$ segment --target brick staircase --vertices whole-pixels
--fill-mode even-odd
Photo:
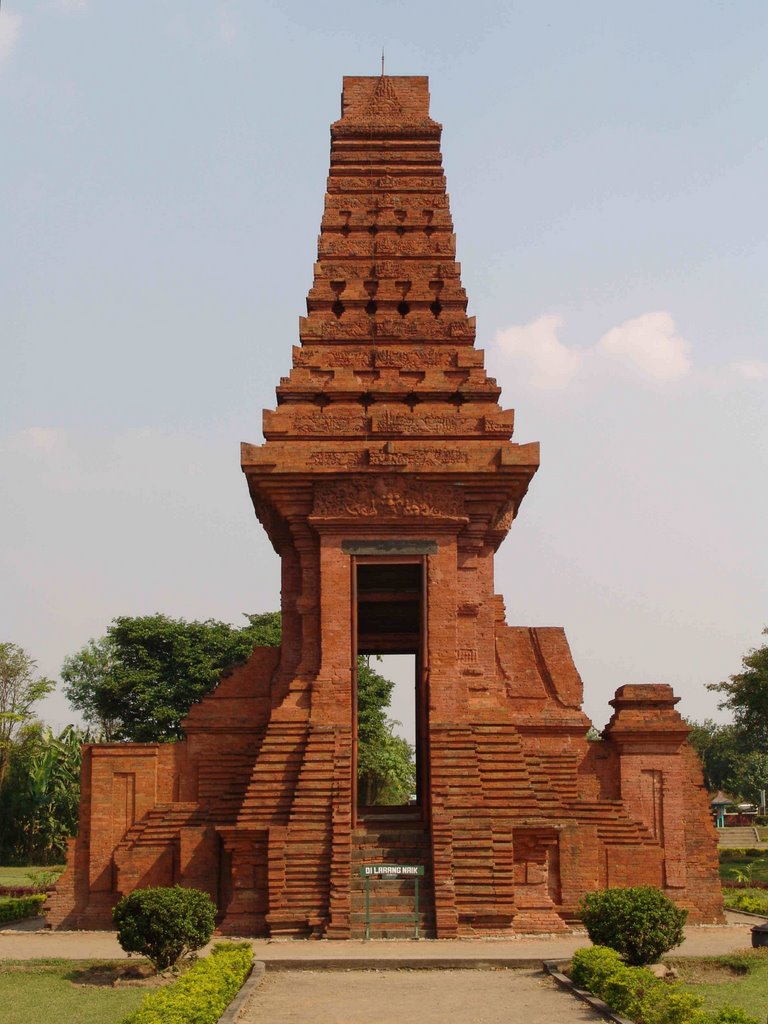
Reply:
[[[297,780],[303,763],[307,736],[307,724],[302,721],[280,720],[272,719],[265,734],[239,809],[237,824],[245,828],[287,823],[290,812]]]
[[[181,828],[206,824],[206,815],[197,802],[174,802],[172,803],[158,803],[140,819],[128,829],[116,847],[116,851],[123,851],[139,845],[161,846],[177,839]]]
[[[282,857],[271,857],[269,886],[270,908],[268,919],[272,936],[298,934],[313,935],[325,922],[320,907],[328,902],[330,885],[331,828],[332,798],[335,781],[333,770],[336,740],[333,729],[317,729],[309,732],[303,748],[303,760],[294,785],[294,795],[288,822],[285,829],[284,852]]]
[[[369,811],[361,815],[352,836],[351,877],[351,937],[362,938],[365,933],[365,879],[360,876],[359,867],[372,864],[424,865],[425,873],[419,880],[419,937],[435,936],[434,893],[429,832],[425,829],[418,813],[409,808],[396,811]],[[372,916],[390,915],[394,918],[414,914],[414,878],[370,879],[370,910]],[[370,938],[409,938],[414,936],[413,922],[400,920],[378,921],[371,923]]]
[[[612,845],[629,845],[652,844],[657,845],[657,841],[646,826],[627,815],[623,803],[619,800],[604,799],[600,800],[589,800],[581,799],[573,802],[569,815],[582,822],[596,825],[599,839]]]
[[[232,754],[219,752],[216,757],[201,759],[199,766],[198,783],[198,800],[208,810],[210,818],[218,824],[230,824],[236,820],[250,781],[253,766],[258,756],[258,747],[252,751]]]

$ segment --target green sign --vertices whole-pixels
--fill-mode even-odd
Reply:
[[[359,867],[359,874],[363,877],[377,877],[381,878],[392,877],[419,877],[424,875],[424,867],[421,865],[404,865],[382,864],[373,864]]]
[[[398,922],[413,923],[415,939],[420,937],[419,897],[420,879],[426,873],[423,865],[384,864],[362,865],[359,869],[359,875],[365,878],[365,914],[364,919],[366,940],[370,938],[371,923]],[[370,899],[371,879],[377,879],[382,880],[404,878],[410,878],[414,880],[414,908],[412,913],[404,914],[383,913],[375,915],[371,913]]]

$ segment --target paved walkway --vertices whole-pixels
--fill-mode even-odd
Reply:
[[[595,1024],[596,1018],[588,1007],[557,987],[551,979],[534,970],[499,970],[483,974],[481,986],[476,972],[470,970],[373,972],[300,971],[267,973],[238,1020],[238,1024],[355,1024],[439,1024],[452,1020],[467,1024],[590,1024]]]
[[[492,940],[397,940],[361,941],[251,940],[256,959],[265,961],[272,970],[308,969],[314,964],[327,968],[350,969],[381,968],[384,964],[394,969],[416,961],[426,966],[459,967],[463,960],[474,965],[520,966],[548,959],[568,959],[575,949],[588,944],[585,932],[554,937],[526,937]],[[43,930],[34,922],[21,922],[0,932],[0,959],[66,958],[71,959],[120,959],[126,956],[117,942],[114,932],[70,932]],[[690,927],[686,929],[686,940],[674,955],[719,955],[750,946],[750,929],[759,919],[727,911],[727,924],[723,926]]]

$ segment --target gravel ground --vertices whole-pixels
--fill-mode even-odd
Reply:
[[[278,940],[252,940],[255,958],[267,962],[278,960],[399,960],[432,960],[464,958],[474,960],[508,958],[536,961],[568,958],[574,950],[589,943],[585,933],[547,936],[468,940],[389,940],[366,942],[359,940],[334,941]],[[118,944],[114,932],[98,931],[53,931],[45,929],[43,919],[18,922],[0,931],[0,959],[68,958],[73,959],[119,959],[126,956]],[[719,955],[749,946],[751,942],[751,927],[763,919],[727,912],[725,926],[688,927],[684,944],[674,951],[674,955]]]

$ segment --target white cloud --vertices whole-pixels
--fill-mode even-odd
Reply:
[[[601,353],[615,359],[624,366],[654,380],[667,381],[678,379],[689,374],[693,366],[689,356],[692,346],[678,332],[671,314],[665,311],[656,311],[641,315],[607,331],[597,343],[597,350]]]
[[[0,10],[0,63],[10,56],[14,48],[19,37],[22,19],[21,15],[13,14]]]
[[[554,315],[544,315],[526,325],[509,327],[497,333],[495,341],[496,345],[504,355],[520,361],[528,372],[532,385],[542,390],[562,390],[568,386],[581,367],[584,355],[580,350],[569,348],[560,342],[557,335],[564,322],[561,317]]]
[[[768,361],[760,360],[744,360],[731,363],[729,368],[737,375],[747,380],[768,380]]]
[[[525,325],[513,325],[496,333],[495,346],[499,354],[518,365],[533,388],[545,391],[561,391],[567,388],[579,375],[582,379],[604,374],[619,365],[647,381],[673,381],[688,375],[693,368],[690,356],[692,345],[679,334],[672,315],[666,311],[652,311],[627,321],[606,331],[595,344],[581,348],[570,347],[562,343],[558,336],[565,322],[561,316],[546,314]],[[734,364],[733,368],[743,376],[755,378],[768,374],[768,364],[756,363]]]

